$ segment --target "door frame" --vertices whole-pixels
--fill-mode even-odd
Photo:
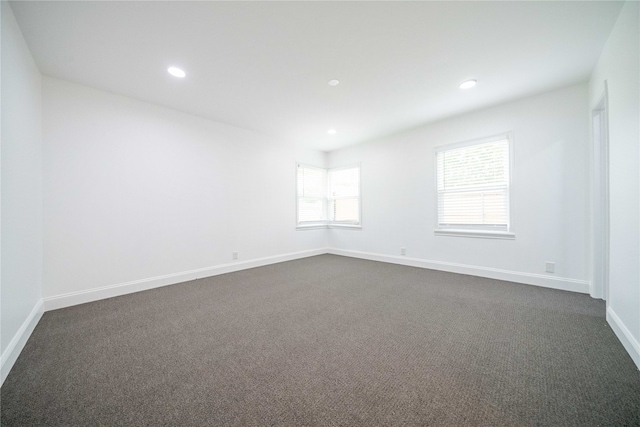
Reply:
[[[609,248],[610,228],[609,195],[609,147],[608,94],[607,84],[605,80],[603,93],[591,111],[591,127],[593,163],[592,214],[592,266],[591,297],[609,301]]]

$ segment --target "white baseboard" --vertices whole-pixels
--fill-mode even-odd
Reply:
[[[44,309],[47,311],[137,292],[197,279],[287,261],[328,253],[345,256],[431,269],[478,276],[583,293],[589,293],[590,283],[587,281],[543,275],[510,271],[491,268],[397,256],[331,248],[321,248],[312,250],[303,251],[225,264],[126,282],[85,290],[52,296],[44,298]]]
[[[640,344],[631,333],[629,330],[617,315],[609,306],[606,312],[606,318],[608,323],[624,347],[627,351],[638,368],[640,370]]]
[[[191,280],[213,276],[271,264],[303,258],[327,253],[326,247],[320,249],[310,250],[272,256],[202,268],[132,281],[69,293],[52,296],[44,298],[45,311],[48,311],[85,303],[155,288],[179,283]]]
[[[5,350],[0,357],[0,387],[4,382],[5,380],[32,333],[38,323],[44,312],[44,306],[43,301],[41,298],[32,309],[32,310],[12,339]]]
[[[533,285],[550,288],[588,294],[590,289],[590,283],[589,281],[529,273],[519,272],[485,267],[406,257],[407,256],[396,256],[332,248],[328,248],[328,253],[338,255],[397,264],[443,271],[476,276]]]

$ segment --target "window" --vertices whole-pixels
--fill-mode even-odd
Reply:
[[[298,199],[298,225],[308,224],[321,223],[326,222],[326,187],[327,175],[326,170],[308,166],[298,165],[297,177]]]
[[[311,228],[319,226],[339,226],[356,227],[360,225],[360,167],[356,166],[326,170],[319,168],[298,164],[297,169],[297,224],[299,228]]]
[[[359,224],[360,220],[360,197],[359,193],[360,183],[360,172],[359,167],[352,167],[348,168],[329,170],[329,220],[338,223]]]
[[[510,135],[500,135],[500,136],[469,142],[438,147],[436,151],[438,224],[436,234],[511,238],[515,236],[510,232],[510,184],[511,150]]]

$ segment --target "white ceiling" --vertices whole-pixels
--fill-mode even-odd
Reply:
[[[42,73],[275,136],[311,148],[328,151],[468,111],[587,80],[621,9],[621,2],[285,2],[48,2],[14,2],[10,3],[35,60]],[[173,78],[165,70],[173,64],[188,72],[184,80]],[[459,82],[471,78],[479,80],[475,89],[459,90]],[[335,77],[341,84],[332,88],[326,83]],[[327,135],[328,128],[336,128],[336,135]]]

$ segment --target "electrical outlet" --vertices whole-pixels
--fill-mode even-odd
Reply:
[[[406,248],[402,247],[400,249],[400,254],[404,256],[406,255]]]
[[[237,260],[238,258],[238,252],[232,252],[232,258],[233,260]]]
[[[553,262],[546,262],[545,269],[546,272],[549,273],[554,273],[555,271],[555,263]]]

